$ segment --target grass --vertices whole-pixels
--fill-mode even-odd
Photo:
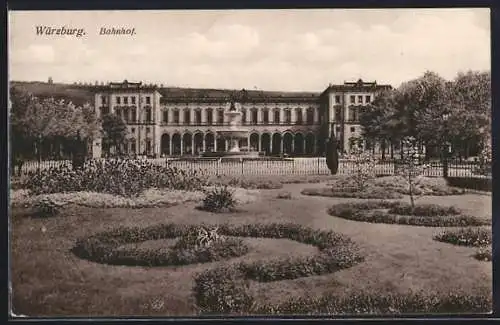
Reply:
[[[357,200],[307,196],[300,194],[303,184],[287,184],[281,189],[261,191],[257,199],[244,205],[241,212],[220,214],[196,210],[196,203],[188,203],[167,208],[92,208],[67,205],[56,218],[36,219],[23,217],[26,211],[24,207],[14,207],[12,211],[11,255],[13,298],[13,311],[17,314],[36,316],[177,316],[196,315],[198,311],[192,292],[195,274],[222,264],[218,262],[174,267],[150,267],[111,266],[80,259],[70,252],[76,239],[119,227],[143,227],[172,222],[180,224],[221,223],[241,224],[270,222],[294,223],[322,230],[332,230],[350,237],[360,248],[365,257],[365,261],[348,269],[325,275],[265,283],[251,281],[250,289],[258,301],[279,304],[290,298],[298,298],[313,295],[334,294],[340,297],[353,293],[372,292],[383,294],[397,294],[421,291],[438,294],[456,290],[491,297],[491,265],[469,257],[476,252],[475,248],[451,245],[433,240],[436,228],[408,227],[397,225],[361,223],[330,216],[325,211],[333,204]],[[284,239],[249,239],[244,242],[251,247],[247,255],[229,260],[235,263],[239,261],[247,262],[310,255],[317,249],[312,246]],[[491,215],[491,197],[471,194],[458,196],[424,197],[419,202],[431,204],[454,205],[466,213],[488,220]],[[296,200],[277,199],[277,195],[284,190],[289,191]],[[156,246],[158,242],[149,244]]]

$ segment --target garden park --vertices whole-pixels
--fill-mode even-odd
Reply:
[[[349,173],[340,162],[332,136],[325,158],[329,173],[290,173],[264,174],[211,173],[208,168],[185,168],[168,162],[156,163],[146,160],[120,158],[68,163],[30,171],[23,177],[13,176],[10,198],[12,309],[16,315],[41,316],[161,316],[326,314],[331,315],[489,313],[492,307],[491,192],[462,187],[445,177],[428,176],[417,139],[407,135],[402,140],[405,145],[398,167],[380,174],[379,163],[370,152],[354,149],[348,158],[351,162]],[[264,162],[256,162],[252,170],[268,170]]]

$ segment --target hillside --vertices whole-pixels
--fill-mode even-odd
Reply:
[[[57,99],[62,99],[69,100],[78,105],[93,101],[93,86],[70,84],[39,82],[12,81],[10,86],[22,89],[38,97],[53,97]],[[179,87],[164,87],[158,89],[162,96],[167,97],[210,98],[221,98],[230,96],[234,92],[240,90],[222,89],[183,88]],[[316,96],[320,93],[312,92],[287,92],[269,91],[247,90],[248,97],[288,97],[311,96]]]

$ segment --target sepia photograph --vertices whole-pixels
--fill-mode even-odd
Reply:
[[[292,315],[338,317],[487,314],[492,312],[492,242],[491,49],[490,10],[485,8],[330,9],[8,11],[9,251],[9,309],[11,318],[60,317],[143,317],[258,316],[279,317]]]

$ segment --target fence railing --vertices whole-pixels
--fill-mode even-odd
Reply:
[[[273,175],[326,175],[330,174],[325,157],[318,157],[314,158],[265,159],[239,159],[235,158],[231,159],[206,158],[186,159],[167,159],[163,158],[147,159],[151,163],[159,165],[167,165],[186,170],[200,170],[209,175],[240,175],[249,176],[254,175],[258,176]],[[487,175],[482,174],[479,170],[480,165],[476,162],[464,162],[448,160],[448,177],[455,177],[491,178],[491,174]],[[53,160],[49,161],[28,161],[23,164],[21,170],[21,176],[37,170],[42,170],[60,166],[64,164],[71,164],[70,160],[64,160],[58,161]],[[398,161],[384,161],[380,160],[375,167],[375,174],[380,175],[393,175],[397,172]],[[430,162],[423,175],[430,177],[443,177],[443,166],[442,162]],[[356,171],[356,166],[354,162],[349,160],[341,159],[339,163],[338,175],[348,175]],[[17,167],[14,173],[18,174]]]

